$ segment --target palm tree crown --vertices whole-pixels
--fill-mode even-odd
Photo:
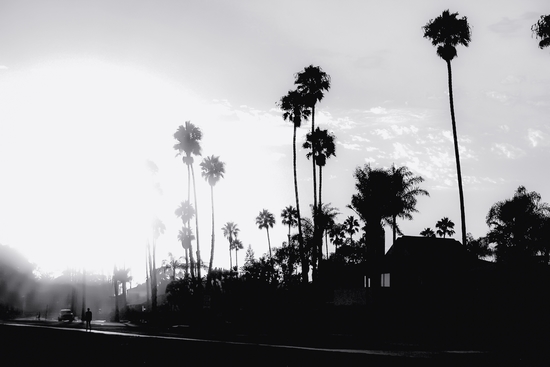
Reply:
[[[331,86],[331,79],[329,75],[324,72],[320,66],[308,65],[310,66],[305,67],[303,71],[295,74],[295,83],[298,87],[298,90],[303,97],[306,105],[311,108],[318,102],[322,100],[324,96],[324,91],[328,91]]]
[[[430,39],[433,46],[437,46],[437,55],[449,62],[457,56],[456,46],[460,44],[467,48],[471,40],[471,30],[466,17],[458,18],[459,13],[450,13],[449,10],[444,10],[441,15],[431,20],[423,27],[424,33],[424,38]]]
[[[541,15],[540,19],[531,27],[531,29],[536,38],[540,40],[539,44],[539,48],[543,49],[544,48],[550,46],[550,15]]]
[[[224,177],[225,169],[225,163],[219,160],[219,156],[212,155],[203,159],[203,160],[200,164],[202,177],[208,182],[210,186],[214,186],[220,179]]]
[[[283,119],[286,121],[292,122],[296,128],[301,127],[302,120],[307,120],[311,114],[311,111],[306,105],[302,95],[298,90],[291,90],[284,96],[280,100],[277,105],[283,112]]]
[[[420,233],[421,236],[428,237],[435,237],[435,233],[431,228],[427,227],[422,231]]]
[[[259,229],[265,228],[267,232],[268,242],[270,257],[271,259],[272,254],[271,250],[269,234],[269,228],[273,228],[273,227],[275,223],[275,218],[272,213],[270,213],[267,209],[263,209],[256,218],[256,225],[257,225]]]
[[[235,223],[233,222],[228,222],[222,227],[223,235],[228,239],[229,243],[230,263],[230,271],[232,268],[232,261],[231,252],[233,244],[234,238],[238,235],[239,231],[239,229]]]
[[[180,125],[177,130],[174,134],[174,138],[178,141],[174,146],[174,149],[178,151],[178,155],[185,154],[184,161],[187,165],[193,163],[192,157],[190,156],[195,155],[200,156],[202,148],[201,147],[200,142],[202,138],[202,131],[197,127],[189,121],[185,121],[185,125]]]
[[[436,223],[437,233],[440,236],[444,238],[448,235],[451,236],[455,233],[454,228],[455,224],[448,217],[444,217]]]

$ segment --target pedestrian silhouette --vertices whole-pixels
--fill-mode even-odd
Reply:
[[[92,312],[91,313],[90,308],[87,308],[87,311],[85,312],[86,330],[86,331],[90,330],[91,332],[91,328]]]

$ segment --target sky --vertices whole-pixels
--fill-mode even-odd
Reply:
[[[336,154],[323,169],[323,200],[339,210],[338,222],[355,213],[346,208],[355,192],[353,171],[369,162],[374,167],[405,166],[425,180],[421,185],[431,196],[419,198],[414,220],[399,223],[405,235],[416,235],[445,216],[455,222],[455,239],[461,239],[459,203],[449,108],[446,64],[423,34],[422,26],[446,9],[467,17],[473,31],[470,47],[458,47],[458,57],[452,62],[454,96],[464,187],[467,232],[478,238],[488,232],[484,217],[494,203],[511,197],[520,184],[550,200],[546,161],[550,156],[550,91],[550,50],[540,50],[530,28],[541,15],[550,13],[550,5],[545,0],[507,1],[404,1],[217,1],[0,1],[0,243],[16,248],[43,271],[57,273],[70,266],[110,274],[113,265],[130,267],[136,282],[144,278],[144,254],[152,216],[160,218],[167,228],[157,241],[158,263],[171,252],[178,257],[184,254],[176,236],[182,224],[173,212],[187,196],[187,170],[173,148],[176,128],[189,120],[203,131],[202,157],[216,155],[226,164],[226,175],[214,188],[215,216],[215,266],[229,268],[228,243],[220,229],[228,221],[237,223],[245,249],[250,245],[257,257],[268,252],[266,231],[258,229],[254,219],[263,208],[275,214],[277,223],[269,233],[273,248],[285,241],[288,229],[281,224],[281,209],[295,204],[292,165],[292,125],[284,121],[275,103],[294,86],[294,75],[309,65],[320,66],[331,78],[332,86],[317,106],[316,125],[330,130],[336,137]],[[195,164],[202,261],[209,261],[211,237],[210,188]],[[301,208],[305,211],[312,202],[312,169],[303,149],[298,150],[298,172]],[[152,160],[160,170],[153,176],[145,169],[145,160]],[[297,134],[301,145],[309,127],[303,126]],[[386,227],[386,250],[391,246],[391,230]],[[245,250],[238,253],[239,265],[243,265]]]

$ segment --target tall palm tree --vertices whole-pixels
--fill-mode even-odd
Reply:
[[[178,155],[183,155],[182,159],[188,170],[188,201],[190,201],[190,182],[191,176],[193,181],[194,202],[195,214],[196,236],[197,248],[197,268],[199,281],[201,278],[201,261],[199,235],[199,226],[197,200],[195,180],[193,164],[194,160],[193,155],[200,156],[201,154],[201,147],[200,142],[202,138],[202,131],[189,121],[185,121],[185,125],[180,125],[174,135],[177,142],[174,146],[174,149],[178,151]]]
[[[319,225],[320,237],[322,238],[324,232],[325,241],[326,255],[328,259],[328,237],[331,229],[335,224],[335,220],[336,216],[340,214],[337,209],[333,207],[329,203],[322,205],[319,211]],[[319,262],[322,258],[322,248],[319,248]]]
[[[308,267],[306,266],[304,242],[300,209],[298,192],[297,169],[296,136],[297,128],[301,127],[302,120],[307,120],[311,113],[305,104],[302,95],[297,89],[293,91],[290,91],[280,99],[278,105],[283,112],[283,119],[286,121],[291,121],[293,124],[293,169],[294,183],[298,229],[298,239],[302,268],[302,283],[308,283]]]
[[[281,213],[282,223],[284,225],[288,225],[288,245],[290,245],[291,239],[291,228],[297,226],[298,221],[297,210],[291,205],[284,208]]]
[[[202,172],[201,173],[202,177],[209,183],[211,190],[212,231],[211,238],[211,251],[208,272],[210,274],[212,270],[214,255],[215,238],[215,234],[214,211],[214,204],[213,187],[220,179],[224,177],[225,169],[225,163],[219,160],[219,157],[213,156],[206,157],[200,164]]]
[[[178,236],[178,240],[180,241],[185,252],[186,262],[186,273],[190,269],[191,274],[191,278],[194,279],[195,277],[194,269],[195,267],[194,259],[192,251],[192,241],[196,238],[193,234],[191,229],[184,226],[179,231]]]
[[[394,195],[391,200],[391,208],[392,212],[390,224],[393,234],[393,244],[396,240],[397,233],[402,234],[396,222],[397,217],[404,219],[412,220],[412,213],[419,211],[416,208],[417,201],[416,197],[420,195],[429,196],[429,192],[417,186],[425,180],[420,176],[414,176],[412,172],[405,166],[396,168],[394,164],[389,170],[390,176],[391,174],[392,192]]]
[[[237,238],[235,238],[232,243],[232,247],[235,251],[236,267],[238,273],[238,251],[244,248],[241,240]]]
[[[428,227],[421,231],[420,234],[421,236],[428,237],[434,237],[436,236],[434,231],[430,228]]]
[[[459,192],[461,216],[462,244],[466,244],[466,229],[464,199],[458,142],[455,117],[452,84],[452,79],[451,60],[457,56],[456,46],[460,44],[467,47],[471,40],[471,31],[466,17],[458,18],[459,13],[451,13],[446,9],[441,15],[431,20],[423,27],[424,33],[424,38],[431,40],[432,45],[437,47],[437,55],[443,59],[447,63],[449,98],[452,126]]]
[[[115,268],[115,273],[114,275],[117,282],[121,284],[122,290],[122,302],[123,308],[127,306],[127,283],[131,281],[133,277],[129,275],[130,269],[126,268],[120,268],[122,269]],[[118,283],[117,286],[118,288]]]
[[[309,65],[302,71],[295,74],[295,84],[299,93],[301,94],[305,105],[311,109],[312,125],[311,134],[314,134],[315,130],[315,105],[324,98],[324,93],[330,89],[331,85],[331,79],[329,75],[322,70],[320,66]],[[318,208],[317,197],[316,166],[315,158],[312,161],[313,183],[313,189],[314,199],[313,206],[314,214],[313,218],[315,231],[314,236],[314,242],[317,242],[318,232],[316,216]]]
[[[187,269],[191,269],[191,276],[193,280],[195,277],[194,269],[195,267],[193,254],[192,247],[192,241],[196,239],[189,226],[190,221],[195,215],[195,210],[188,200],[184,200],[180,205],[175,211],[175,215],[181,219],[183,223],[183,227],[180,231],[178,235],[178,239],[182,244],[185,254],[186,259]],[[191,259],[191,265],[189,268],[189,256]]]
[[[272,254],[270,242],[269,232],[269,228],[273,228],[273,227],[275,223],[275,219],[272,213],[270,213],[267,209],[263,209],[256,218],[256,226],[257,224],[259,229],[265,228],[267,233],[268,243],[270,258],[271,260],[272,258]]]
[[[153,245],[152,250],[150,274],[152,275],[151,278],[152,313],[156,313],[157,303],[157,288],[156,253],[156,242],[160,235],[163,234],[166,228],[162,221],[158,218],[154,218],[152,225],[153,235],[153,239],[152,243]]]
[[[232,244],[234,239],[238,234],[240,230],[234,222],[228,222],[222,227],[223,235],[228,239],[229,243],[230,265],[230,271],[233,267],[232,266],[232,253],[231,255],[232,248]]]
[[[345,220],[343,224],[344,228],[344,231],[349,234],[349,239],[351,243],[353,240],[353,234],[357,233],[359,229],[359,223],[355,217],[353,216],[348,216]]]
[[[309,132],[306,136],[306,140],[302,146],[306,149],[310,149],[312,150],[305,155],[309,160],[312,156],[316,165],[319,166],[319,190],[318,207],[321,208],[322,204],[322,169],[326,164],[327,159],[334,156],[336,148],[335,143],[335,135],[327,130],[321,130],[318,126],[313,133]]]
[[[444,217],[436,223],[437,233],[440,237],[446,238],[447,235],[451,236],[455,233],[454,228],[455,224],[448,217]]]
[[[550,14],[548,15],[541,15],[540,19],[530,28],[537,39],[540,39],[539,46],[540,49],[550,46]]]

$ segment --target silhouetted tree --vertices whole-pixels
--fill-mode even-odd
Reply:
[[[392,179],[387,170],[379,168],[373,169],[368,163],[362,168],[356,168],[354,175],[356,181],[355,185],[357,193],[352,196],[350,208],[356,212],[365,225],[368,266],[372,274],[371,285],[374,287],[380,287],[379,265],[381,260],[385,253],[385,235],[383,222],[392,216],[391,200],[394,196],[392,189]]]
[[[337,251],[338,247],[339,246],[343,245],[345,240],[345,228],[344,224],[339,223],[335,223],[330,227],[329,232],[329,236],[332,242],[335,247],[335,252]]]
[[[405,166],[396,168],[393,164],[389,171],[391,177],[392,191],[393,195],[391,199],[391,209],[392,213],[390,221],[388,223],[392,229],[393,239],[393,243],[395,243],[397,233],[402,234],[397,224],[396,218],[412,220],[412,213],[419,211],[416,208],[417,201],[416,197],[420,195],[429,196],[429,193],[425,190],[417,186],[425,180],[420,176],[416,176]]]
[[[175,215],[181,219],[183,223],[184,227],[180,231],[178,235],[178,239],[182,244],[182,248],[184,249],[186,260],[187,265],[187,269],[191,269],[191,276],[194,280],[195,276],[195,265],[193,253],[192,248],[192,241],[195,240],[195,236],[189,226],[190,221],[195,215],[195,210],[188,200],[184,200],[180,205],[175,211]],[[190,258],[191,265],[189,268],[189,256]]]
[[[292,91],[289,91],[287,95],[283,96],[278,104],[283,112],[283,119],[286,121],[291,121],[293,124],[293,169],[295,196],[297,216],[298,238],[302,267],[302,283],[308,283],[308,268],[306,267],[304,243],[301,222],[301,217],[298,192],[296,152],[296,131],[301,125],[302,120],[306,120],[311,115],[311,111],[307,107],[300,92],[296,90]]]
[[[239,250],[244,248],[241,240],[237,238],[235,238],[232,243],[232,247],[235,251],[236,267],[238,273],[238,252]]]
[[[348,216],[345,220],[343,224],[344,228],[343,229],[349,236],[349,241],[353,243],[353,235],[358,232],[359,228],[359,223],[355,217],[353,216]]]
[[[325,240],[326,254],[327,259],[328,257],[328,237],[330,230],[335,224],[335,219],[338,214],[340,214],[337,209],[331,206],[329,202],[326,204],[322,204],[318,214],[319,216],[319,225],[320,237],[322,238],[324,233]],[[319,250],[319,262],[322,258],[322,247]]]
[[[290,243],[291,239],[291,228],[297,226],[298,222],[298,218],[297,211],[293,206],[288,206],[283,209],[281,213],[282,223],[284,225],[288,225],[288,243]]]
[[[471,233],[467,233],[467,238],[466,249],[475,256],[479,259],[483,259],[493,255],[493,250],[490,246],[489,242],[486,237],[482,237],[475,239],[474,238]]]
[[[268,243],[270,259],[272,256],[272,254],[269,233],[269,228],[273,228],[273,227],[275,223],[275,219],[272,213],[270,213],[267,209],[263,209],[256,218],[256,225],[257,225],[259,229],[266,228]]]
[[[539,20],[530,28],[537,39],[540,39],[539,46],[540,49],[550,46],[550,15],[541,15]]]
[[[451,60],[457,56],[456,46],[460,44],[467,47],[471,40],[471,31],[466,17],[458,18],[459,13],[451,13],[446,9],[441,15],[431,20],[423,27],[424,33],[424,37],[430,40],[433,46],[437,46],[437,55],[443,59],[447,63],[449,96],[452,126],[459,192],[461,216],[462,244],[466,243],[466,232],[464,199],[458,142],[455,117],[452,84],[452,79]]]
[[[195,265],[194,259],[192,251],[192,241],[196,238],[193,234],[191,229],[185,226],[183,226],[178,233],[178,239],[182,245],[185,252],[186,264],[185,268],[186,270],[190,269],[191,274],[191,278],[194,279],[195,275],[194,271]]]
[[[436,237],[436,235],[434,231],[430,228],[428,227],[421,231],[420,234],[421,236],[428,237]]]
[[[162,269],[164,269],[164,271],[168,271],[167,270],[171,271],[171,280],[174,281],[176,280],[176,271],[179,269],[185,269],[185,265],[182,262],[182,257],[176,258],[171,251],[168,254],[168,259],[163,260],[162,265]]]
[[[201,261],[199,235],[199,225],[197,201],[195,180],[193,164],[194,160],[193,155],[201,156],[201,147],[200,142],[202,138],[202,131],[189,121],[185,121],[185,125],[180,125],[174,134],[174,138],[178,141],[174,146],[174,149],[178,151],[177,155],[181,155],[185,154],[182,159],[187,166],[188,170],[188,201],[190,201],[190,176],[193,180],[194,203],[195,213],[196,236],[197,248],[197,268],[199,281],[201,278]]]
[[[543,255],[547,263],[550,238],[550,208],[548,204],[541,202],[541,195],[536,192],[528,192],[524,186],[520,186],[514,194],[513,198],[495,203],[490,209],[486,218],[486,222],[490,229],[486,239],[495,245],[495,253],[497,262],[518,262],[527,260],[536,255]]]
[[[202,176],[206,179],[209,184],[211,189],[212,223],[211,246],[211,251],[209,265],[208,270],[209,274],[212,270],[214,256],[215,236],[214,209],[214,204],[213,187],[220,179],[224,177],[225,169],[225,163],[220,161],[219,157],[213,156],[206,157],[200,164],[202,171]]]
[[[152,224],[153,234],[152,249],[150,275],[151,273],[151,285],[152,307],[152,313],[155,314],[157,307],[157,289],[158,285],[157,281],[156,260],[156,242],[159,236],[165,232],[165,226],[159,218],[155,218]]]
[[[229,243],[230,265],[230,269],[231,271],[233,267],[232,264],[232,253],[231,255],[233,241],[236,237],[239,231],[239,229],[235,223],[233,222],[227,222],[222,228],[223,233],[226,238],[228,239]]]
[[[437,228],[437,234],[441,237],[446,238],[447,235],[451,236],[455,233],[454,228],[455,224],[448,217],[444,217],[436,223],[435,227]]]

